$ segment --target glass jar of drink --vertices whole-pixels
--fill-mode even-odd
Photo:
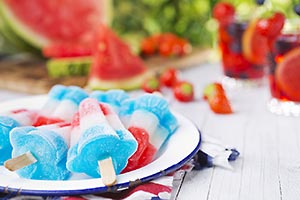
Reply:
[[[218,35],[218,43],[220,48],[222,59],[221,58],[223,70],[225,76],[223,83],[235,86],[236,85],[261,85],[265,82],[267,63],[267,55],[273,43],[273,38],[279,34],[284,22],[284,17],[281,13],[275,12],[267,18],[262,18],[258,15],[249,19],[241,21],[239,16],[235,13],[235,9],[230,3],[219,2],[214,8],[213,12],[214,18],[219,22]]]
[[[300,29],[300,23],[295,21],[286,21],[284,29],[281,35],[277,38],[271,51],[269,55],[269,83],[270,93],[272,98],[268,104],[269,110],[274,113],[279,114],[291,116],[300,116]]]

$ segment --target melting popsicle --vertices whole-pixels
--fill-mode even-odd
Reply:
[[[118,114],[120,108],[122,104],[125,100],[129,98],[129,95],[124,90],[116,89],[110,89],[112,90],[104,91],[93,91],[90,95],[91,98],[94,98],[98,100],[98,102],[101,102],[110,104],[116,113]]]
[[[80,103],[79,108],[79,130],[75,128],[76,131],[71,134],[72,138],[74,137],[78,139],[78,141],[72,141],[76,144],[70,147],[68,154],[67,167],[71,172],[84,173],[92,177],[102,177],[103,181],[105,185],[111,185],[115,183],[115,178],[109,180],[105,171],[102,171],[101,163],[111,160],[111,164],[115,173],[118,174],[123,170],[127,163],[128,158],[134,153],[137,147],[137,143],[133,137],[127,132],[125,128],[123,129],[117,121],[114,114],[112,118],[111,123],[115,125],[114,127],[120,131],[117,133],[107,120],[97,100],[92,98],[87,98]],[[112,109],[107,109],[107,113],[112,113]],[[79,136],[75,134],[81,134]]]
[[[71,86],[67,87],[58,85],[51,89],[48,100],[43,107],[41,114],[38,118],[34,123],[33,126],[39,126],[43,125],[56,123],[65,121],[69,122],[72,120],[73,116],[78,109],[79,103],[84,99],[88,97],[88,95],[84,90],[79,87],[75,86]]]
[[[18,122],[12,118],[7,116],[0,116],[0,165],[4,165],[3,164],[6,160],[11,158],[12,147],[9,140],[9,134],[12,129],[16,127],[20,126],[19,122]]]
[[[70,130],[71,126],[68,124],[62,123],[64,124],[58,124],[39,127],[27,126],[15,127],[10,133],[10,141],[13,148],[12,153],[12,159],[6,161],[3,166],[12,171],[16,171],[19,176],[25,178],[41,180],[65,180],[69,178],[70,174],[66,167],[66,163],[68,147]]]
[[[128,129],[134,136],[138,142],[138,148],[134,155],[128,159],[128,164],[122,172],[127,172],[141,167],[147,164],[153,160],[156,153],[160,149],[170,136],[174,133],[178,126],[178,123],[176,118],[169,109],[169,105],[165,99],[157,95],[153,94],[145,94],[136,98],[125,101],[122,106],[122,110],[119,115],[123,116],[129,119]]]

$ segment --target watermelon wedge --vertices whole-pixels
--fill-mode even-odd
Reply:
[[[109,89],[118,88],[126,90],[130,90],[140,88],[142,83],[144,79],[150,75],[149,71],[140,58],[132,53],[128,45],[117,36],[111,29],[104,25],[100,25],[99,28],[98,34],[95,40],[95,45],[93,50],[94,54],[94,57],[90,72],[88,83],[88,88],[93,90],[98,89],[105,90]]]
[[[51,44],[66,42],[68,43],[76,41],[77,42],[86,42],[90,41],[96,28],[100,23],[107,23],[110,19],[109,8],[111,1],[109,0],[63,0],[65,1],[57,0],[28,0],[24,1],[16,0],[0,0],[0,11],[4,20],[17,35],[32,45],[40,49]]]

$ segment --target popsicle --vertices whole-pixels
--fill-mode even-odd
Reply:
[[[118,119],[116,114],[113,113],[113,109],[107,104],[102,107],[107,115],[110,115],[110,121],[109,123],[97,100],[92,98],[86,98],[79,105],[79,131],[72,132],[71,137],[75,137],[79,140],[75,142],[75,145],[70,147],[68,154],[67,167],[71,172],[80,173],[84,173],[94,178],[102,177],[105,185],[112,185],[116,181],[114,177],[112,180],[107,180],[108,178],[106,172],[100,170],[103,170],[102,163],[111,160],[113,169],[115,174],[119,174],[123,170],[127,163],[128,159],[137,149],[137,143],[132,135],[123,127]],[[79,136],[75,134],[81,134]],[[110,125],[113,124],[113,127]]]
[[[59,85],[55,85],[50,91],[49,94],[49,98],[41,110],[41,113],[33,124],[33,126],[38,126],[60,122],[66,121],[69,122],[72,120],[73,116],[78,109],[79,103],[84,99],[88,97],[88,95],[84,90],[79,87],[75,86],[69,86],[67,87]]]
[[[111,89],[113,90],[103,91],[97,90],[90,93],[89,97],[92,98],[96,99],[98,102],[107,103],[113,108],[114,113],[118,113],[120,109],[121,105],[123,101],[129,98],[129,95],[123,90],[115,89]],[[78,136],[79,137],[80,135],[79,130],[80,132],[79,125],[79,113],[77,112],[74,116],[72,124],[72,132],[75,132],[71,138],[71,146],[75,145],[75,143],[80,139],[76,137]]]
[[[120,108],[122,104],[125,100],[129,98],[129,95],[124,90],[116,89],[110,89],[112,90],[104,91],[93,91],[90,95],[91,98],[94,98],[98,100],[98,102],[101,102],[110,104],[116,113],[118,114]]]
[[[49,115],[56,108],[65,92],[67,91],[67,87],[60,85],[56,85],[48,92],[47,99],[46,103],[42,107],[41,109],[18,109],[6,112],[4,116],[0,116],[0,165],[3,165],[4,161],[11,158],[12,147],[10,143],[9,137],[9,133],[12,128],[20,126],[26,126],[33,125],[37,120],[38,116],[44,116]],[[55,120],[51,122],[56,122]]]
[[[136,152],[129,158],[127,167],[122,172],[127,172],[141,167],[147,164],[153,160],[157,152],[174,132],[178,128],[178,123],[176,117],[172,113],[169,108],[168,102],[164,98],[154,94],[145,94],[135,98],[124,101],[121,108],[120,115],[124,117],[129,119],[128,129],[134,136],[138,142],[138,148]]]
[[[9,134],[12,129],[16,127],[20,126],[20,125],[17,121],[10,117],[6,116],[0,116],[0,165],[3,165],[4,161],[11,158],[12,147],[9,140]]]
[[[66,161],[67,157],[69,132],[71,127],[70,124],[52,124],[54,125],[42,126],[43,127],[23,126],[14,128],[10,133],[10,141],[13,149],[12,152],[12,159],[6,161],[4,165],[8,170],[15,171],[20,177],[40,180],[65,180],[69,178],[70,174],[66,167]]]

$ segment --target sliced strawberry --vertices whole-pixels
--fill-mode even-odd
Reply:
[[[214,83],[208,84],[204,89],[203,93],[203,97],[206,101],[207,100],[211,97],[216,93],[225,93],[224,89],[221,83],[216,82]]]
[[[208,99],[208,102],[210,107],[213,112],[220,114],[229,114],[233,112],[231,108],[230,104],[227,98],[224,94],[220,93],[216,93],[213,97]]]
[[[160,91],[160,82],[158,78],[154,77],[151,77],[147,79],[143,82],[142,87],[142,88],[145,92],[152,93],[156,91]]]
[[[256,30],[262,35],[267,37],[268,38],[272,39],[279,35],[284,25],[285,17],[282,13],[278,12],[275,12],[271,17],[264,19],[259,19],[256,25]]]
[[[178,81],[173,88],[173,93],[176,99],[182,102],[188,102],[193,100],[194,98],[194,90],[193,86],[190,82],[186,81]]]
[[[215,83],[207,84],[209,85],[205,86],[203,93],[203,98],[207,100],[212,111],[219,114],[229,114],[233,112],[229,101],[226,96],[225,91],[223,87],[220,83],[216,82]]]
[[[162,72],[162,74],[160,76],[160,83],[165,86],[169,87],[173,87],[176,83],[178,78],[177,75],[178,71],[177,70],[173,68],[170,68]]]

